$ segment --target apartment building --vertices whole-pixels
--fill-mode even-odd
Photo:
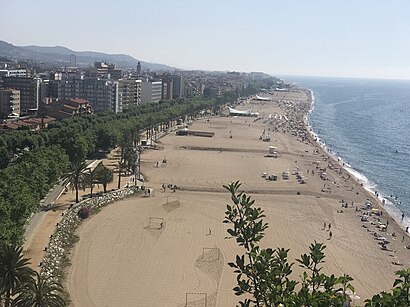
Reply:
[[[19,90],[11,89],[0,89],[0,116],[3,117],[19,117],[20,115],[20,92]]]
[[[141,85],[141,103],[156,103],[160,101],[162,97],[162,81],[143,81]]]
[[[21,115],[32,114],[36,113],[38,110],[40,102],[40,90],[41,80],[40,78],[20,77],[3,77],[3,88],[15,89],[20,91],[20,111]]]

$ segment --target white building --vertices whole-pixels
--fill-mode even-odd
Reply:
[[[141,85],[141,103],[150,103],[154,102],[155,103],[160,101],[162,97],[162,81],[143,81]]]

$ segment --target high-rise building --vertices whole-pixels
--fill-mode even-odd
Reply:
[[[89,101],[92,107],[95,112],[120,112],[120,108],[118,98],[118,83],[112,80],[108,80],[93,78],[86,78],[83,80],[83,93],[77,97],[85,99]]]
[[[132,106],[141,104],[141,85],[142,81],[135,79],[119,79],[118,82],[119,83],[118,88],[118,92],[119,104],[120,108],[119,112]]]
[[[70,56],[70,67],[76,67],[77,63],[76,62],[76,55],[72,54]]]
[[[155,103],[160,101],[162,97],[162,81],[143,81],[141,85],[141,103],[150,103],[155,102]]]
[[[20,91],[20,113],[23,115],[36,113],[38,110],[40,102],[40,88],[41,80],[40,78],[18,77],[3,77],[3,84],[4,88],[16,89]]]
[[[163,79],[162,77],[162,100],[169,100],[173,99],[173,79],[168,77],[164,77]]]
[[[184,81],[182,76],[178,75],[173,75],[175,76],[171,76],[173,83],[173,99],[180,98],[184,96]]]
[[[0,88],[0,116],[3,117],[19,117],[20,115],[20,92],[19,90],[11,89],[5,89],[1,90]]]
[[[137,67],[137,76],[140,77],[141,77],[141,64],[138,60]]]
[[[57,84],[58,99],[63,100],[73,98],[80,98],[88,100],[95,112],[121,112],[121,107],[119,104],[119,85],[117,81],[106,79],[101,79],[93,77],[83,78],[74,77],[64,80],[56,80]]]

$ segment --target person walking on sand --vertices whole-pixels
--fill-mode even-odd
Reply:
[[[332,237],[332,231],[329,232],[329,236],[328,240],[330,240]]]
[[[405,216],[404,212],[401,217],[401,221],[403,221]]]
[[[331,224],[329,223],[328,228],[329,232],[331,228]]]
[[[323,229],[324,231],[326,228],[326,222],[324,222]]]

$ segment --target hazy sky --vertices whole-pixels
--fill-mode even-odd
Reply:
[[[88,50],[112,53],[126,53],[143,60],[171,65],[185,69],[263,71],[272,74],[340,76],[387,78],[410,78],[410,0],[389,1],[369,0],[268,0],[264,1],[222,0],[147,0],[143,1],[121,0],[110,1],[98,0],[71,0],[67,1],[45,0],[0,0],[3,13],[0,19],[0,39],[16,45],[38,45],[47,46],[62,45],[78,51]]]

